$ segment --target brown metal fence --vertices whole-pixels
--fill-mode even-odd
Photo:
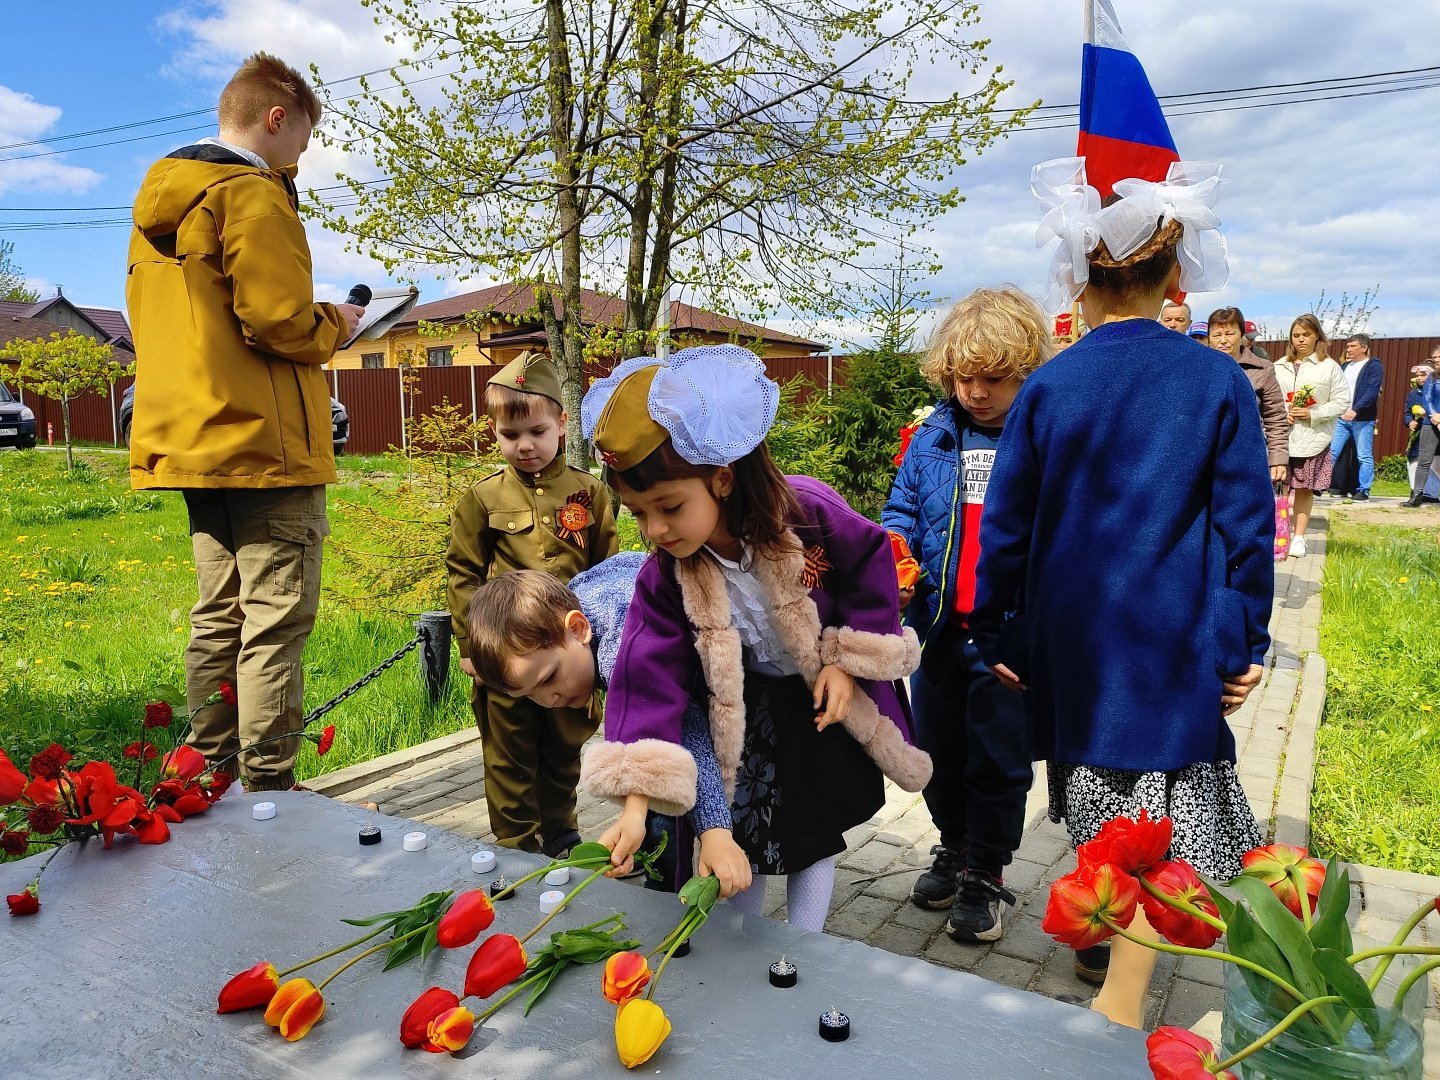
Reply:
[[[500,368],[481,365],[445,368],[379,369],[345,369],[325,372],[333,395],[343,402],[350,417],[349,453],[379,453],[404,444],[404,415],[423,415],[446,400],[463,406],[477,417],[483,413],[485,384]],[[1372,348],[1384,365],[1385,374],[1379,408],[1379,428],[1375,443],[1376,459],[1405,451],[1409,435],[1401,416],[1411,365],[1428,358],[1440,337],[1377,339]],[[116,443],[118,402],[131,378],[116,382],[113,395],[87,395],[72,403],[73,436],[78,440],[105,443]],[[811,356],[791,358],[769,358],[766,362],[771,376],[781,383],[802,374],[816,389],[804,392],[801,397],[843,382],[846,357]],[[39,439],[46,440],[47,422],[53,423],[55,442],[62,440],[60,403],[21,392],[22,399],[37,413]],[[1261,342],[1273,359],[1284,355],[1284,342]],[[608,367],[598,365],[587,369],[587,379],[603,375]],[[1334,343],[1331,355],[1340,355],[1344,344]]]

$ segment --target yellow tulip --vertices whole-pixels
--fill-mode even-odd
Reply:
[[[616,1014],[615,1035],[618,1055],[625,1068],[633,1068],[648,1061],[660,1047],[671,1031],[671,1024],[660,1006],[646,998],[632,998],[619,1007]]]

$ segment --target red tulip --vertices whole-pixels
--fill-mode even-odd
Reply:
[[[317,742],[317,755],[322,756],[326,755],[332,747],[335,739],[336,731],[335,724],[325,726]]]
[[[619,1005],[638,994],[649,982],[652,974],[646,958],[638,952],[626,951],[614,954],[607,959],[602,978],[602,991],[606,999],[615,1005]]]
[[[4,751],[0,749],[0,805],[8,805],[17,801],[25,791],[28,783],[26,776],[13,763]]]
[[[1149,1036],[1146,1043],[1148,1059],[1155,1080],[1236,1080],[1235,1074],[1228,1070],[1215,1075],[1213,1068],[1219,1060],[1211,1043],[1190,1031],[1174,1027],[1162,1027]]]
[[[324,1015],[326,1001],[309,979],[295,977],[279,987],[266,1010],[265,1017],[267,1024],[278,1029],[281,1035],[289,1041],[296,1041],[303,1037]]]
[[[1109,864],[1083,866],[1052,884],[1042,929],[1059,941],[1077,950],[1088,948],[1113,936],[1112,925],[1127,927],[1133,919],[1140,889],[1134,878]]]
[[[528,962],[523,945],[511,934],[495,934],[486,939],[475,952],[467,967],[464,985],[464,996],[486,998],[524,973]]]
[[[11,916],[23,916],[38,913],[40,906],[38,895],[38,882],[32,882],[25,890],[18,894],[10,894],[6,898]]]
[[[444,1012],[459,1005],[459,997],[443,987],[431,987],[422,993],[407,1009],[400,1022],[399,1037],[403,1045],[408,1048],[418,1047],[427,1042],[430,1023]]]
[[[1325,865],[1317,859],[1310,857],[1307,848],[1278,843],[1253,849],[1242,857],[1242,875],[1257,878],[1265,883],[1291,912],[1298,918],[1302,918],[1299,894],[1291,877],[1287,872],[1287,866],[1297,866],[1305,884],[1305,890],[1309,899],[1309,910],[1313,912],[1325,879]]]
[[[57,804],[59,797],[59,785],[57,781],[40,778],[32,778],[24,790],[24,797],[36,806]]]
[[[475,889],[459,894],[438,922],[436,930],[436,942],[442,947],[449,949],[464,947],[470,944],[494,922],[495,914],[491,900],[484,889]]]
[[[138,818],[133,828],[140,844],[156,845],[166,843],[170,838],[170,832],[165,817],[152,812],[145,812],[142,820]]]
[[[1146,892],[1142,891],[1141,898],[1147,918],[1153,927],[1174,944],[1199,949],[1209,949],[1219,937],[1222,931]],[[1141,878],[1167,896],[1187,903],[1218,919],[1218,909],[1207,888],[1189,864],[1182,861],[1160,862],[1142,873]]]
[[[222,1014],[269,1005],[280,985],[277,972],[272,963],[262,961],[251,968],[232,977],[219,992],[217,1013]]]
[[[1171,844],[1173,824],[1170,818],[1151,819],[1147,810],[1142,809],[1138,819],[1117,817],[1104,824],[1093,839],[1079,848],[1077,854],[1081,865],[1089,864],[1110,863],[1127,873],[1134,873],[1146,869],[1163,859]]]
[[[203,754],[186,744],[181,744],[166,754],[162,764],[163,775],[167,778],[177,778],[186,782],[194,779],[206,770],[206,762]]]
[[[427,1039],[422,1045],[425,1050],[435,1053],[449,1052],[453,1053],[465,1047],[474,1031],[475,1015],[469,1010],[461,1005],[447,1009],[430,1022],[427,1031]]]

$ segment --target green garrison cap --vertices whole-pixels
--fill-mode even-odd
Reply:
[[[541,395],[551,399],[563,408],[564,404],[559,375],[552,361],[542,354],[527,352],[514,359],[488,381],[489,385],[503,386],[520,392]]]

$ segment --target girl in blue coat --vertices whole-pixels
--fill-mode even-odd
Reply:
[[[1098,194],[1085,184],[1083,158],[1037,166],[1033,185],[1051,210],[1045,225],[1062,240],[1053,270],[1052,311],[1079,295],[1090,333],[1026,379],[1009,413],[996,457],[981,527],[976,603],[970,620],[977,647],[998,678],[1014,688],[1025,687],[1035,758],[1047,760],[1051,817],[1065,822],[1075,844],[1090,841],[1103,823],[1118,815],[1168,815],[1174,822],[1173,854],[1213,877],[1229,879],[1261,836],[1235,771],[1235,740],[1226,722],[1261,676],[1273,590],[1273,499],[1259,414],[1247,376],[1227,357],[1171,332],[1154,320],[1165,298],[1178,290],[1211,291],[1224,282],[1224,245],[1209,205],[1219,184],[1218,168],[1177,163],[1163,185],[1127,179],[1114,185],[1120,199],[1101,209]],[[1155,953],[1117,938],[1105,985],[1093,1006],[1113,1020],[1139,1027]]]

